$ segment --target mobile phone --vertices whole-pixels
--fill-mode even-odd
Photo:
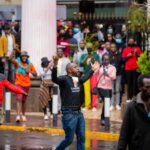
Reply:
[[[91,63],[94,64],[95,60],[94,58],[91,58]]]
[[[132,55],[134,52],[134,50],[132,50],[131,53]]]

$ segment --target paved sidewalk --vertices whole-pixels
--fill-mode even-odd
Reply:
[[[16,112],[12,110],[11,115],[11,122],[9,123],[4,123],[1,127],[0,125],[0,130],[6,130],[23,131],[28,131],[33,132],[31,131],[38,132],[43,132],[51,134],[62,135],[64,135],[61,122],[61,115],[62,114],[58,115],[57,121],[57,125],[53,123],[53,118],[50,118],[49,116],[49,120],[45,121],[43,118],[43,113],[41,112],[27,112],[26,114],[27,118],[27,122],[23,122],[17,123],[15,121],[16,116]],[[122,122],[121,117],[121,111],[115,110],[114,109],[111,113],[110,121],[111,119],[111,124],[110,131],[105,132],[105,128],[100,125],[100,115],[101,109],[100,106],[98,110],[93,112],[92,110],[82,110],[83,113],[85,117],[86,125],[86,138],[93,138],[99,140],[115,141],[118,140],[121,123]]]

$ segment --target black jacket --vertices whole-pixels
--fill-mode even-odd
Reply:
[[[126,150],[127,144],[129,150],[150,150],[150,119],[148,116],[148,114],[145,109],[144,104],[138,103],[135,100],[128,104],[126,112],[124,118],[122,126],[119,140],[118,145],[118,150]]]
[[[117,51],[117,52],[114,53],[112,52],[109,53],[111,59],[110,63],[114,66],[116,67],[117,75],[120,75],[122,70],[122,60],[121,53]]]
[[[89,72],[88,72],[82,77],[78,78],[79,81],[77,87],[74,87],[74,84],[71,76],[67,75],[57,77],[57,68],[53,68],[52,73],[52,81],[57,84],[58,84],[60,89],[60,93],[62,104],[62,108],[61,108],[62,110],[67,109],[76,110],[80,110],[80,108],[83,102],[83,98],[82,93],[85,92],[81,89],[83,89],[83,83],[87,80],[88,80],[91,75],[93,74],[93,70],[89,70]]]

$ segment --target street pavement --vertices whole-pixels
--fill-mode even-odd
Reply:
[[[41,113],[27,113],[27,117],[28,121],[26,122],[22,122],[18,124],[15,121],[16,114],[15,113],[11,113],[11,122],[9,123],[4,123],[4,127],[2,130],[0,125],[0,150],[54,150],[60,141],[64,138],[64,134],[61,132],[62,128],[61,119],[61,115],[58,115],[57,124],[57,126],[53,124],[53,118],[49,118],[48,122],[43,120],[43,114]],[[90,110],[83,112],[85,116],[86,126],[86,131],[91,133],[86,134],[86,140],[85,144],[86,150],[115,150],[117,146],[117,138],[113,138],[118,136],[118,134],[120,130],[121,122],[114,118],[111,118],[111,124],[110,131],[105,132],[105,128],[100,125],[100,122],[99,115],[97,115],[97,112],[93,112]],[[67,150],[76,150],[76,138],[74,138],[74,142],[73,143]],[[21,131],[16,129],[20,127],[22,129],[27,128],[28,130]],[[113,116],[117,116],[119,112],[115,111],[113,112]],[[45,130],[53,130],[49,133],[43,132]],[[9,129],[6,127],[10,127],[14,129]],[[112,136],[112,139],[108,138]],[[30,130],[33,128],[35,130]],[[53,131],[54,129],[55,131],[54,133]]]
[[[52,135],[44,133],[34,132],[20,132],[4,130],[0,130],[0,150],[54,150],[57,145],[64,137],[65,136],[56,135]],[[86,146],[86,150],[115,150],[117,145],[117,141],[102,141],[86,139],[85,146]],[[68,149],[69,150],[76,150],[76,138],[73,143]]]

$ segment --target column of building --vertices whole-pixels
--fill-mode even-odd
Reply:
[[[54,55],[56,51],[56,0],[22,0],[22,47],[21,49],[26,51],[29,53],[31,61],[35,66],[37,68],[39,67],[41,62],[40,61],[41,57],[47,56],[48,58],[52,58],[52,55]]]

